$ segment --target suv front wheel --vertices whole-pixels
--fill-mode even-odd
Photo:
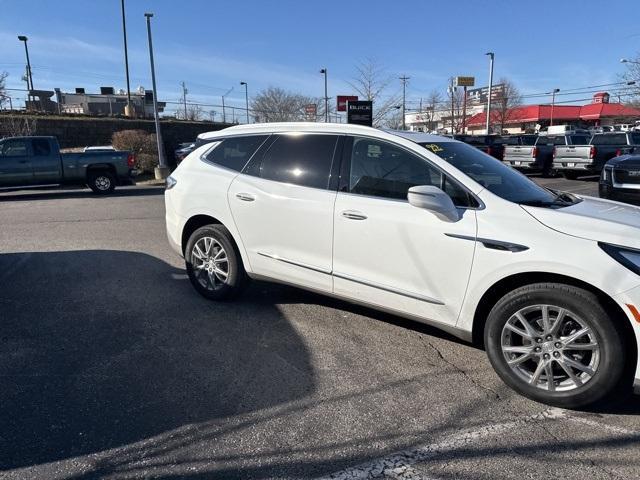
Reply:
[[[514,390],[534,400],[551,405],[566,408],[578,408],[597,402],[613,392],[622,380],[626,355],[624,342],[620,333],[596,296],[591,292],[569,285],[553,283],[540,283],[521,287],[509,293],[499,300],[489,314],[485,329],[485,344],[488,356],[498,375]]]

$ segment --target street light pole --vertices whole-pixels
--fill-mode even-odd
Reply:
[[[245,88],[245,92],[246,110],[246,123],[249,124],[249,111],[248,92],[248,87],[247,82],[241,81],[240,84],[241,86],[242,84]]]
[[[490,66],[489,83],[487,105],[487,109],[486,126],[487,134],[490,134],[490,116],[491,112],[492,92],[493,77],[494,63],[494,52],[488,52],[484,55],[488,55],[490,58]]]
[[[551,112],[550,117],[550,126],[553,126],[554,109],[555,99],[555,95],[561,90],[557,88],[556,88],[551,92],[552,96]]]
[[[151,74],[152,78],[153,99],[154,117],[157,141],[158,157],[158,167],[155,168],[155,178],[159,180],[167,178],[169,174],[169,169],[166,163],[159,119],[159,115],[157,103],[157,92],[152,42],[151,25],[151,18],[153,17],[153,13],[145,13],[147,27],[149,50]]]
[[[19,41],[24,42],[27,66],[27,83],[29,92],[28,93],[28,99],[31,100],[31,92],[34,88],[33,84],[32,73],[30,63],[28,48],[27,41],[28,43],[28,37],[23,35],[18,36]]]
[[[402,113],[402,130],[406,130],[405,116],[406,102],[406,84],[410,77],[404,75],[398,79],[402,80],[401,81],[403,86],[403,94]]]
[[[131,117],[133,112],[131,103],[130,80],[129,73],[128,56],[127,39],[126,30],[125,7],[124,0],[121,0],[122,25],[123,29],[124,50],[125,66],[126,79],[127,93],[127,103],[125,107],[125,116]]]
[[[324,75],[324,87],[325,95],[324,93],[325,113],[325,123],[328,123],[328,97],[327,76],[327,70],[328,69],[324,68],[320,70],[320,73]]]

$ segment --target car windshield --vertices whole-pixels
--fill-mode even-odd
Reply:
[[[533,206],[556,207],[566,206],[578,202],[577,198],[548,190],[538,185],[519,172],[475,148],[463,143],[455,142],[435,142],[431,143],[419,143],[425,148],[450,163],[458,169],[496,195],[511,202]]]

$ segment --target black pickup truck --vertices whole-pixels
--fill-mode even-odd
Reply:
[[[101,151],[60,154],[58,140],[54,137],[37,136],[33,137],[13,137],[0,139],[0,188],[13,188],[70,184],[86,185],[97,194],[112,193],[116,185],[133,184],[135,157],[130,151]]]
[[[629,132],[621,132],[594,134],[589,144],[585,146],[576,146],[556,147],[554,151],[554,158],[553,165],[556,170],[560,171],[568,178],[576,178],[581,175],[600,174],[604,165],[611,159],[622,155],[640,151],[640,132],[631,131]]]

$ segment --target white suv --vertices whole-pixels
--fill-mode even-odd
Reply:
[[[168,238],[174,249],[185,258],[188,275],[196,290],[209,299],[222,300],[236,296],[248,277],[283,282],[381,309],[436,326],[469,341],[483,342],[494,369],[509,386],[532,399],[563,407],[578,407],[598,401],[640,377],[637,348],[640,341],[640,207],[546,190],[506,165],[464,143],[428,134],[384,131],[351,125],[292,123],[240,126],[202,135],[198,142],[206,142],[189,155],[169,178],[165,197]]]

